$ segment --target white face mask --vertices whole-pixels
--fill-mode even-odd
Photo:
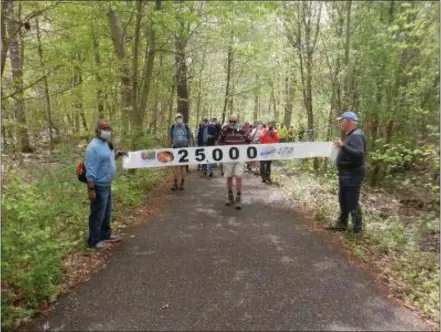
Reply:
[[[177,124],[182,124],[183,123],[183,119],[181,118],[177,118],[176,121]]]
[[[100,135],[102,139],[107,140],[109,140],[111,137],[111,131],[109,130],[101,130],[101,135]]]

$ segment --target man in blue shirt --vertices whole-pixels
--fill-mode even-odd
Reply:
[[[108,247],[111,243],[120,240],[111,236],[111,230],[110,226],[112,202],[111,201],[111,184],[115,177],[116,173],[116,167],[115,160],[126,153],[119,151],[115,154],[113,150],[113,146],[110,141],[111,135],[111,125],[105,120],[99,120],[96,125],[96,135],[87,146],[85,162],[88,191],[90,202],[89,231],[89,236],[88,243],[90,247],[101,248]]]

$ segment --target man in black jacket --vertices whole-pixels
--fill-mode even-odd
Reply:
[[[348,226],[348,218],[350,214],[353,222],[353,231],[356,235],[362,231],[362,216],[359,204],[359,200],[361,185],[365,175],[366,144],[366,140],[363,132],[357,128],[357,124],[358,118],[356,114],[352,112],[346,112],[337,120],[341,120],[341,126],[346,134],[344,141],[338,140],[334,143],[340,150],[336,160],[336,164],[338,169],[339,183],[339,192],[340,214],[337,225],[331,229],[342,231],[347,230]]]

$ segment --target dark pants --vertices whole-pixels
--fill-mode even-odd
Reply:
[[[98,242],[105,240],[110,239],[111,235],[111,230],[110,226],[111,214],[112,203],[111,198],[111,186],[103,186],[95,185],[96,198],[90,205],[89,228],[89,236],[88,243],[90,247],[94,247]]]
[[[339,223],[346,226],[348,225],[348,219],[350,214],[352,219],[354,230],[362,230],[362,214],[361,209],[359,205],[359,199],[361,186],[344,186],[340,185],[339,191],[339,195],[340,211]]]
[[[260,161],[260,174],[262,178],[262,180],[266,180],[270,179],[271,173],[271,165],[272,161],[270,160],[266,160],[264,161]]]

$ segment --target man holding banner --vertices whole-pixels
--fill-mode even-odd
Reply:
[[[339,192],[340,216],[336,226],[331,228],[332,230],[343,231],[348,228],[348,218],[350,214],[353,222],[353,231],[355,235],[362,231],[362,216],[359,204],[359,200],[361,185],[365,175],[366,141],[364,134],[357,126],[358,118],[356,114],[352,112],[345,112],[337,119],[341,121],[341,128],[345,131],[346,135],[344,141],[337,140],[334,145],[340,149],[336,161],[339,179]]]
[[[232,162],[224,163],[224,174],[227,179],[228,199],[226,203],[227,207],[235,204],[236,209],[241,209],[241,200],[242,178],[244,171],[244,162],[239,161],[237,162]],[[223,127],[218,141],[218,145],[241,145],[248,144],[250,141],[245,130],[238,127],[238,115],[230,115],[228,125]],[[236,199],[234,199],[233,188],[233,177],[235,178],[236,184]]]

